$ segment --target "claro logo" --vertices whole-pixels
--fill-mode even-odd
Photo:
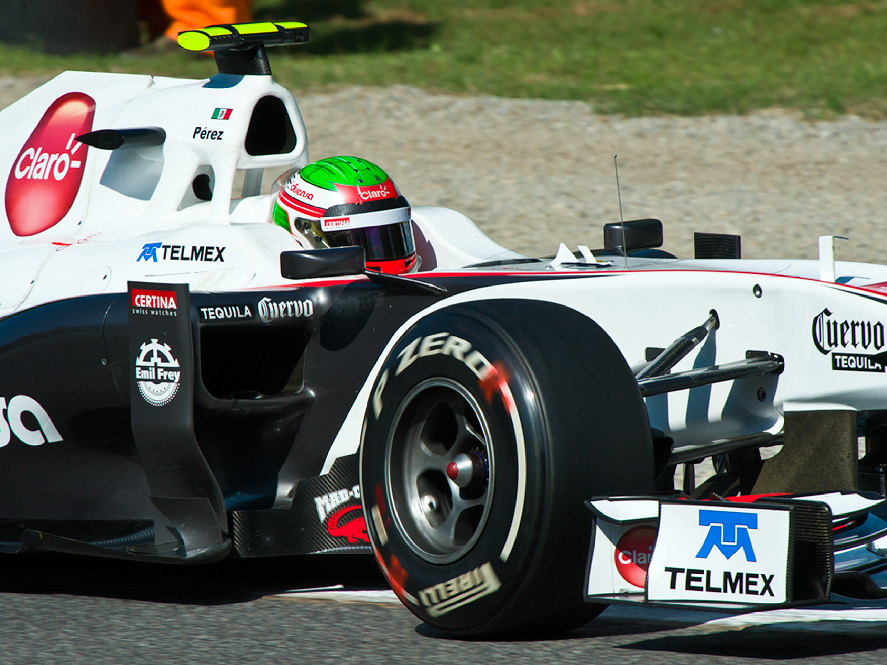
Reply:
[[[46,411],[37,401],[27,395],[16,395],[7,402],[6,398],[0,397],[0,447],[6,446],[13,436],[23,443],[32,446],[38,446],[48,442],[53,443],[63,440],[57,429]]]
[[[68,93],[59,98],[47,109],[16,158],[9,174],[5,194],[5,206],[11,229],[17,236],[31,236],[53,227],[68,213],[81,185],[88,148],[74,139],[78,136],[91,131],[95,108],[95,100],[83,93]]]
[[[616,545],[614,556],[615,567],[624,580],[636,587],[643,588],[645,583],[657,535],[657,528],[645,525],[632,528],[623,534]]]
[[[397,192],[392,181],[389,179],[379,184],[375,185],[360,186],[342,185],[337,184],[336,189],[343,197],[343,203],[363,203],[368,201],[372,201],[397,197]]]

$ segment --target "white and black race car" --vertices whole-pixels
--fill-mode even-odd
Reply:
[[[413,225],[422,271],[400,276],[367,271],[362,247],[307,250],[271,220],[271,198],[260,193],[264,168],[279,173],[308,162],[306,131],[294,98],[270,76],[265,46],[307,41],[308,28],[299,22],[216,27],[185,34],[188,49],[213,51],[220,71],[206,81],[68,71],[1,112],[0,170],[6,203],[0,211],[0,550],[11,554],[44,551],[186,563],[306,553],[373,553],[395,592],[418,617],[445,630],[473,635],[579,626],[614,601],[746,609],[824,602],[832,595],[880,597],[887,582],[887,523],[882,519],[887,459],[887,267],[834,261],[830,238],[822,239],[820,261],[742,261],[736,236],[697,234],[695,259],[679,259],[662,251],[662,223],[652,219],[606,225],[602,250],[561,247],[554,258],[530,258],[496,245],[458,211],[413,207]],[[698,481],[693,466],[710,458],[714,471]]]

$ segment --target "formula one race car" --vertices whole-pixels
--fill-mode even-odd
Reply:
[[[308,163],[306,131],[294,98],[271,79],[265,47],[307,41],[308,27],[298,23],[217,26],[181,35],[184,48],[214,52],[219,74],[199,81],[118,74],[63,73],[2,112],[0,254],[0,550],[9,553],[45,551],[183,563],[214,562],[224,558],[372,551],[396,594],[419,618],[446,630],[470,635],[577,626],[614,601],[746,609],[824,602],[831,594],[881,596],[887,583],[887,521],[883,520],[887,453],[887,267],[834,262],[830,238],[822,239],[820,261],[741,261],[737,236],[697,234],[695,259],[679,259],[661,250],[663,225],[655,219],[607,224],[602,249],[561,247],[554,258],[527,257],[492,243],[466,216],[444,208],[413,207],[412,224],[421,271],[396,276],[367,269],[363,247],[306,249],[271,219],[272,198],[260,192],[264,168],[279,172]],[[699,479],[694,465],[710,459],[714,470]]]

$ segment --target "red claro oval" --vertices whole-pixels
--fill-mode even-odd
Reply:
[[[17,156],[10,171],[5,192],[5,206],[11,229],[17,236],[32,236],[51,228],[65,217],[72,205],[82,182],[88,147],[76,141],[74,137],[92,131],[95,108],[95,100],[85,93],[71,92],[56,99],[44,114]]]
[[[651,526],[637,526],[624,533],[617,543],[614,556],[616,568],[625,581],[636,587],[644,588],[648,570],[657,535],[657,529]]]

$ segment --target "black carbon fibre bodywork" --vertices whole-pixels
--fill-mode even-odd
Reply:
[[[437,296],[361,279],[308,286],[236,293],[188,293],[186,287],[154,283],[130,284],[130,293],[90,296],[42,305],[0,320],[0,397],[4,408],[0,443],[7,436],[0,476],[0,542],[6,550],[52,549],[77,550],[82,542],[102,543],[110,555],[204,560],[226,556],[234,538],[238,555],[249,556],[366,549],[366,542],[349,540],[359,529],[347,526],[353,516],[338,515],[332,528],[325,514],[319,520],[317,498],[358,485],[356,464],[340,460],[332,474],[316,479],[348,412],[387,343],[406,320],[441,299]],[[165,404],[163,395],[142,397],[136,371],[150,371],[151,345],[167,348],[182,372],[173,396]],[[506,274],[438,278],[449,296],[473,288],[534,277]],[[173,317],[157,298],[175,292],[178,303]],[[135,546],[132,534],[145,534],[145,524],[154,524],[154,533]],[[138,292],[150,306],[136,306]]]

